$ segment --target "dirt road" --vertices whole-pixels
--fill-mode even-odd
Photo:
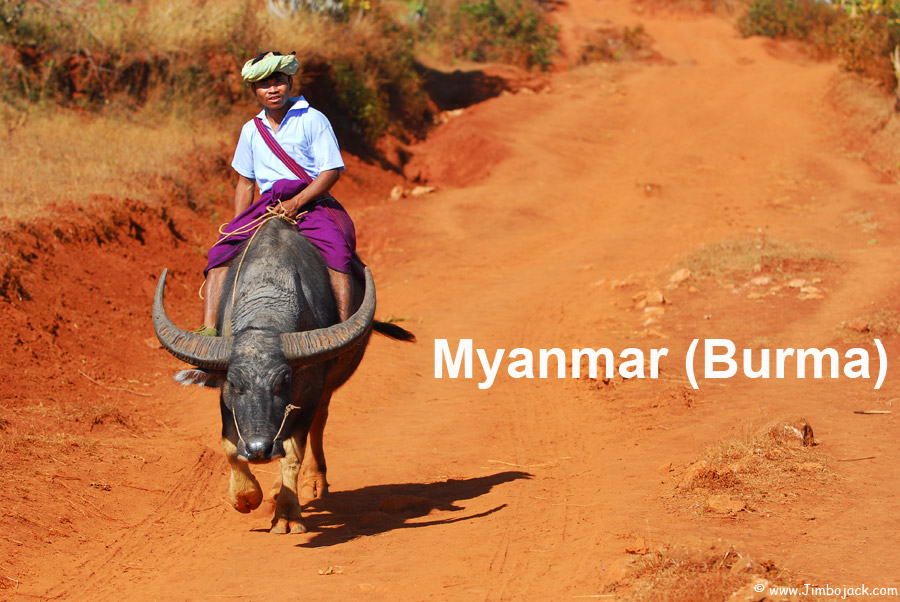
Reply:
[[[897,187],[848,148],[841,115],[826,101],[839,74],[835,64],[810,62],[793,47],[740,37],[718,17],[642,12],[612,0],[575,0],[557,13],[567,46],[597,25],[644,25],[664,63],[590,66],[555,73],[544,89],[500,96],[453,117],[420,150],[431,164],[466,174],[468,184],[377,206],[356,206],[360,238],[378,280],[379,316],[400,318],[420,339],[412,346],[376,338],[358,374],[335,398],[326,438],[333,495],[306,508],[311,533],[291,537],[267,534],[270,504],[245,517],[225,503],[226,465],[219,450],[216,394],[179,388],[166,380],[179,363],[142,343],[120,350],[141,376],[115,390],[93,375],[72,384],[91,395],[102,391],[123,408],[122,421],[100,420],[90,446],[59,457],[26,456],[18,466],[29,476],[6,494],[8,535],[0,543],[8,555],[0,570],[13,586],[0,589],[0,597],[77,600],[100,599],[521,600],[634,599],[641,538],[648,549],[724,540],[761,565],[777,566],[793,583],[900,587],[895,539],[900,485],[894,415],[858,415],[855,410],[888,410],[899,386],[893,367],[879,392],[871,379],[701,379],[699,392],[688,385],[682,362],[691,340],[718,337],[755,349],[863,346],[874,354],[873,338],[884,340],[890,362],[897,362],[896,325],[888,332],[900,288],[896,271]],[[709,445],[737,439],[770,420],[795,413],[808,419],[819,442],[813,475],[798,469],[766,491],[722,490],[747,504],[739,513],[711,513],[683,475]],[[479,379],[435,379],[435,339],[469,339],[486,351],[551,348],[670,349],[658,379],[511,378],[503,367],[490,389],[479,389]],[[185,246],[143,255],[142,270],[154,275],[161,259],[183,266],[185,276],[203,264],[196,249]],[[696,581],[642,599],[707,600],[710,583],[702,570]],[[195,311],[188,281],[168,304],[186,326]],[[676,286],[669,279],[682,267],[693,275]],[[257,471],[263,484],[276,473],[272,465]],[[29,481],[51,496],[29,496]],[[148,323],[138,338],[153,337]]]

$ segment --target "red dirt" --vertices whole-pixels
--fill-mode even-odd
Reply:
[[[741,347],[853,347],[842,338],[848,331],[870,349],[877,330],[895,363],[899,347],[892,315],[900,290],[894,267],[899,227],[894,169],[862,159],[891,157],[884,145],[867,156],[864,131],[825,99],[852,94],[835,65],[808,61],[792,47],[737,36],[730,24],[713,16],[633,13],[625,2],[579,0],[556,12],[570,53],[593,27],[643,24],[665,64],[597,65],[555,73],[543,92],[502,95],[457,115],[417,152],[437,193],[381,203],[398,178],[363,166],[340,194],[357,220],[363,254],[377,275],[380,317],[394,316],[419,336],[416,346],[375,338],[357,375],[335,398],[326,440],[333,495],[306,506],[310,534],[270,536],[268,504],[246,517],[228,507],[215,392],[180,388],[169,378],[181,365],[156,346],[149,317],[151,291],[163,266],[171,269],[167,305],[175,322],[192,327],[200,315],[196,289],[214,224],[176,201],[165,209],[98,198],[99,219],[61,208],[54,219],[7,229],[2,265],[9,265],[0,354],[7,376],[0,387],[0,599],[215,599],[562,600],[611,594],[636,534],[651,544],[723,538],[766,567],[778,566],[803,583],[900,587],[895,525],[898,508],[896,425],[894,415],[857,415],[854,410],[890,409],[899,384],[892,367],[880,392],[870,380],[703,380],[699,391],[689,390],[681,362],[691,338],[726,337]],[[683,472],[706,448],[788,413],[809,419],[833,477],[778,485],[736,515],[699,512],[678,485]],[[434,338],[469,338],[486,350],[554,347],[669,348],[659,380],[498,379],[483,391],[474,380],[434,379]],[[828,254],[828,261],[760,265],[760,270],[691,280],[669,291],[664,287],[683,259],[705,245],[730,240],[782,241]],[[667,301],[656,323],[647,324],[638,293],[662,288]],[[802,300],[786,282],[796,276],[812,282],[824,298]],[[872,332],[854,333],[840,326],[855,319]],[[689,589],[681,599],[705,600],[704,591]],[[773,278],[768,286],[748,284],[758,275]],[[254,471],[274,480],[274,465]],[[437,167],[451,163],[462,181]]]

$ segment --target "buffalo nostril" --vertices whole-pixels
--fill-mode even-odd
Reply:
[[[264,438],[247,440],[245,445],[247,453],[248,460],[253,461],[268,459],[270,456],[272,448],[272,442]]]
[[[276,439],[273,444],[270,454],[270,459],[286,457],[283,441],[280,439]]]

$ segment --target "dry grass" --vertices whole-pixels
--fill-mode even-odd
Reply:
[[[68,433],[61,432],[51,433],[27,434],[22,436],[20,444],[24,444],[36,449],[48,449],[57,454],[60,449],[71,448],[81,448],[89,452],[97,448],[99,442],[99,438],[89,437]]]
[[[64,404],[51,397],[46,403],[17,407],[15,419],[0,418],[0,468],[10,459],[24,456],[37,457],[55,457],[63,450],[71,451],[76,448],[89,455],[97,452],[109,435],[99,434],[95,427],[107,427],[113,429],[112,436],[133,435],[142,431],[128,411],[121,409],[120,404],[104,403],[88,406]]]
[[[594,62],[617,61],[648,61],[661,59],[660,55],[652,48],[653,40],[646,32],[641,24],[633,27],[602,27],[590,34],[581,49],[579,63],[586,64]]]
[[[789,501],[798,497],[813,484],[833,480],[833,474],[828,469],[828,458],[812,444],[803,445],[796,433],[803,430],[804,419],[793,417],[775,420],[755,430],[750,430],[739,436],[722,441],[704,450],[699,460],[690,466],[682,476],[676,488],[688,495],[697,511],[702,513],[709,510],[708,504],[712,496],[725,496],[739,505],[743,503],[749,511],[757,510],[758,504]]]
[[[347,20],[336,20],[320,13],[299,11],[281,16],[270,14],[264,3],[245,0],[219,0],[199,3],[192,0],[148,0],[137,6],[127,3],[98,3],[94,0],[81,0],[67,3],[72,11],[80,15],[79,21],[89,33],[85,34],[110,50],[138,50],[143,46],[162,53],[208,52],[212,49],[228,52],[238,29],[244,29],[260,50],[277,49],[285,52],[296,51],[300,58],[312,54],[329,54],[334,51],[335,39],[340,38],[353,45],[383,33],[373,11],[353,13]]]
[[[844,214],[843,217],[850,226],[858,227],[861,232],[865,234],[872,234],[880,229],[880,224],[875,218],[875,213],[871,211],[852,211]]]
[[[841,324],[837,330],[840,337],[845,342],[858,344],[871,342],[873,338],[883,339],[900,334],[900,312],[894,309],[880,308],[846,321]]]
[[[21,126],[0,134],[0,216],[20,220],[39,216],[49,203],[86,204],[94,195],[106,195],[120,199],[152,200],[152,186],[159,178],[172,177],[184,168],[178,160],[197,149],[210,149],[236,138],[237,128],[211,125],[209,118],[143,114],[109,117],[55,110],[46,112],[32,111]],[[0,115],[13,115],[13,110],[0,104]]]
[[[746,11],[749,0],[638,0],[639,5],[652,9],[666,9],[676,11],[681,11],[691,13],[715,13],[727,17],[733,17]]]
[[[264,31],[273,48],[283,43],[299,51],[321,47],[329,34],[328,19],[310,13],[300,12],[280,18],[268,13],[263,2],[243,0],[218,0],[214,2],[196,2],[192,0],[147,0],[141,3],[99,2],[95,0],[72,0],[64,3],[50,1],[30,5],[21,22],[57,24],[61,25],[51,30],[36,29],[39,35],[53,37],[61,47],[101,49],[112,52],[142,50],[175,54],[207,51],[216,47],[226,51],[228,42],[241,33],[238,29]]]
[[[793,582],[790,576],[770,561],[752,558],[729,543],[720,539],[691,538],[649,547],[640,537],[627,551],[631,556],[609,567],[612,579],[605,584],[606,597],[633,602],[700,602],[761,599],[761,595],[754,598],[751,584],[784,584]]]
[[[726,280],[745,279],[753,273],[774,274],[793,277],[813,275],[823,268],[837,263],[830,253],[821,250],[799,246],[789,242],[761,237],[756,237],[709,244],[695,251],[675,267],[689,269],[694,280],[712,277]]]
[[[60,458],[72,453],[76,449],[84,453],[91,454],[96,453],[101,443],[100,438],[59,431],[41,431],[32,425],[24,432],[20,428],[12,427],[7,429],[0,436],[0,469],[8,469],[8,463],[17,462],[23,458],[27,458],[31,460],[48,459],[55,462],[54,458]]]
[[[638,558],[631,571],[628,600],[635,602],[680,602],[724,600],[748,580],[745,576],[731,574],[730,569],[741,558],[730,545],[720,543],[703,546],[699,544],[694,546],[663,546]]]

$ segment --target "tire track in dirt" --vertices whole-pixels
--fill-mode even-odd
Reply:
[[[78,566],[79,577],[67,581],[48,591],[47,597],[71,600],[96,599],[96,592],[127,591],[122,581],[139,582],[144,558],[155,555],[159,557],[157,548],[165,546],[169,561],[153,568],[153,573],[165,572],[178,565],[179,559],[187,549],[196,544],[198,526],[194,520],[194,512],[225,509],[220,496],[210,497],[210,492],[218,489],[222,460],[212,449],[204,448],[196,452],[196,446],[181,446],[179,452],[188,455],[197,454],[190,464],[177,469],[183,474],[160,499],[149,514],[139,518],[137,522],[115,530],[102,555],[85,558]]]
[[[622,182],[640,181],[641,168],[658,170],[671,179],[681,176],[682,180],[663,184],[663,191],[669,186],[677,190],[679,184],[691,186],[692,195],[682,192],[679,207],[687,207],[687,211],[677,215],[665,210],[657,210],[655,216],[640,206],[648,202],[640,199],[631,206],[621,203],[608,209],[606,229],[602,233],[607,236],[607,247],[628,249],[629,257],[616,257],[614,253],[603,254],[605,274],[627,278],[628,270],[644,270],[644,277],[667,267],[666,261],[661,263],[652,255],[682,254],[704,241],[716,241],[742,231],[755,231],[757,224],[764,224],[774,233],[794,240],[817,232],[821,241],[833,241],[835,218],[847,208],[842,200],[832,199],[809,220],[791,219],[796,210],[789,207],[779,215],[764,198],[764,194],[779,194],[788,198],[798,194],[820,193],[824,185],[803,179],[804,165],[823,143],[818,121],[827,110],[804,100],[821,98],[831,72],[831,66],[782,64],[772,60],[760,41],[731,41],[741,49],[730,54],[731,58],[754,56],[749,60],[765,64],[765,72],[756,71],[744,82],[728,88],[731,93],[722,100],[712,96],[708,102],[699,102],[704,96],[695,92],[686,102],[673,102],[672,93],[678,94],[678,84],[672,82],[661,87],[659,70],[648,70],[629,79],[630,87],[618,87],[630,96],[642,99],[642,104],[630,107],[635,115],[624,121],[641,125],[665,123],[670,129],[657,129],[650,139],[645,136],[618,146],[622,156],[632,161],[634,157],[644,155],[645,160],[627,164],[613,163],[609,170],[619,182],[611,182],[612,196],[634,200],[635,195],[624,189]],[[825,163],[840,167],[848,178],[844,185],[851,190],[877,189],[879,185],[864,166],[854,165],[843,159],[828,156]],[[780,179],[772,181],[770,190],[761,194],[753,183],[760,175],[758,160],[744,168],[735,149],[766,158],[763,165],[768,172],[782,175]],[[720,219],[724,211],[713,208],[708,191],[697,190],[698,186],[713,187],[713,198],[727,196],[739,212],[740,220],[723,229]],[[671,120],[663,116],[672,104],[703,112],[712,104],[715,110],[735,116],[735,121],[700,114],[694,119]],[[818,341],[818,335],[826,329],[831,318],[814,311],[803,326],[797,328],[809,345]],[[558,254],[575,263],[588,258],[575,250],[583,247],[590,237],[573,237],[571,242],[554,241]],[[698,175],[692,178],[684,163],[677,163],[665,170],[667,162],[683,161],[685,155],[684,132],[695,128],[698,140],[688,140],[690,147],[701,153],[694,162]],[[771,74],[773,61],[775,70],[783,72],[777,79],[792,90],[784,94],[789,101],[771,99],[772,86],[762,85]],[[831,304],[845,308],[861,303],[860,296],[845,289]],[[726,127],[718,139],[700,135],[704,119]],[[508,183],[516,180],[514,173],[536,175],[520,163],[507,169],[507,178],[497,177]],[[477,240],[483,231],[474,221],[463,228]],[[686,25],[684,31],[692,32],[679,37],[678,42],[683,44],[688,39],[703,39]],[[559,193],[545,196],[564,208],[572,206],[559,199]],[[664,88],[668,93],[655,95],[648,90],[634,91],[642,87]],[[635,237],[649,232],[654,235],[653,244],[648,244]],[[751,90],[750,98],[744,99],[732,93],[736,90]],[[495,200],[503,191],[493,190],[496,196],[479,191],[478,196]],[[576,311],[575,328],[584,324],[584,316]],[[493,256],[502,258],[493,265],[505,268],[502,250]],[[530,140],[517,139],[517,148],[529,147]],[[485,223],[497,223],[499,219],[482,215],[480,219]],[[730,397],[753,396],[747,392],[737,389]],[[866,284],[878,286],[891,285],[876,278]],[[564,149],[552,148],[554,157],[566,156]],[[540,191],[526,197],[519,197],[521,203],[540,196]],[[682,240],[659,239],[659,233],[667,233],[672,238],[680,236]],[[567,115],[578,114],[574,103],[568,105]],[[745,404],[736,415],[746,414],[753,409]],[[634,151],[630,147],[645,149],[659,148],[660,152]],[[736,67],[729,60],[723,72],[732,72]],[[707,416],[721,426],[724,416]],[[530,239],[540,241],[541,235],[529,232]],[[534,305],[534,295],[524,295],[530,304]],[[707,81],[703,90],[710,90],[715,85]],[[666,222],[678,226],[677,232],[668,228]],[[694,237],[684,237],[685,230],[695,233]],[[717,427],[706,427],[704,431],[711,434]],[[477,249],[472,254],[486,253],[485,249]],[[513,256],[520,254],[520,249],[508,253]],[[532,339],[529,346],[538,347],[538,343]],[[681,74],[687,80],[690,73],[686,71]],[[436,212],[448,210],[443,204]],[[582,183],[581,191],[591,189]],[[816,409],[813,401],[806,408]],[[523,155],[530,156],[529,150],[522,150]],[[685,61],[692,67],[697,61]],[[596,101],[583,104],[598,106]],[[724,26],[719,23],[714,23],[716,29]],[[806,213],[806,209],[798,207],[799,212]],[[713,80],[722,74],[713,73]],[[772,113],[777,119],[767,119]],[[566,173],[565,166],[558,171]],[[810,115],[809,106],[815,107]],[[778,109],[767,108],[774,104]],[[636,219],[629,219],[629,212]],[[557,146],[565,146],[556,140]],[[587,209],[596,211],[596,206]],[[551,126],[550,131],[558,131]]]

